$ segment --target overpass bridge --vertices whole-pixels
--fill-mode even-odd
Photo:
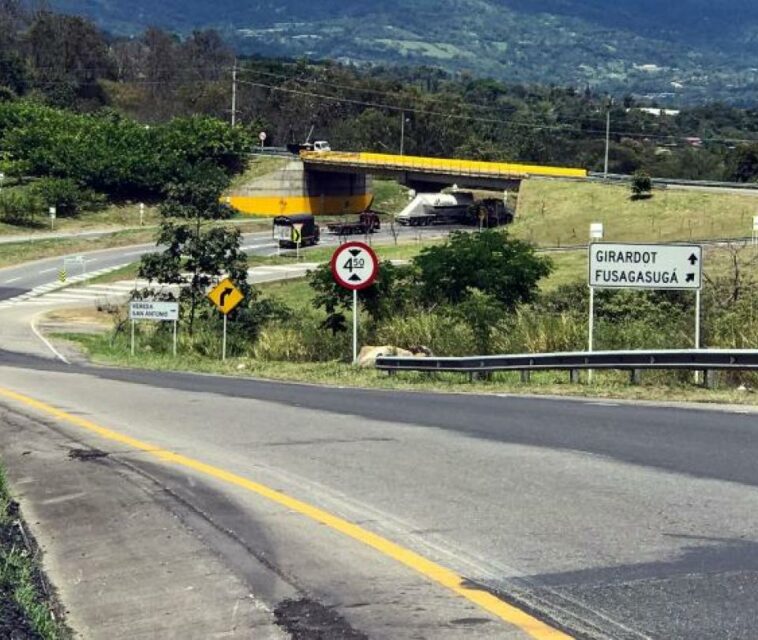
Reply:
[[[341,215],[358,213],[368,208],[372,203],[371,176],[381,176],[391,178],[419,192],[436,192],[454,184],[464,188],[490,190],[517,189],[521,181],[533,177],[546,177],[583,180],[588,178],[588,172],[582,169],[522,164],[356,152],[319,152],[303,151],[299,156],[291,156],[283,167],[270,175],[257,178],[238,188],[227,199],[228,203],[242,213],[260,216],[291,215],[301,213],[311,213],[317,215]]]
[[[516,187],[521,181],[530,177],[545,177],[587,179],[588,172],[582,169],[522,164],[413,156],[371,153],[331,152],[314,152],[307,151],[299,153],[307,171],[355,173],[386,176],[419,191],[439,191],[440,185],[447,186],[454,184],[468,188],[501,190]]]

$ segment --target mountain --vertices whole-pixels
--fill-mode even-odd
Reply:
[[[196,0],[53,0],[53,7],[64,12],[86,15],[114,34],[134,34],[150,24],[183,33],[210,26],[219,29],[242,53],[336,59],[348,63],[435,65],[454,71],[491,76],[508,81],[568,84],[621,94],[631,92],[665,101],[691,102],[714,98],[746,103],[758,96],[758,3],[753,0],[616,0],[316,0],[245,1],[217,0],[212,3]]]

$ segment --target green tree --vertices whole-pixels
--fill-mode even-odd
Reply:
[[[631,186],[632,199],[635,200],[650,198],[652,195],[652,180],[649,174],[644,171],[638,170],[633,174]]]
[[[358,291],[358,302],[374,322],[378,322],[407,310],[413,303],[415,270],[408,266],[396,266],[387,261],[381,261],[376,282],[371,286]],[[347,315],[352,308],[352,291],[341,286],[335,282],[329,265],[325,264],[308,273],[308,283],[315,293],[313,304],[318,309],[322,309],[328,314],[322,325],[334,334],[347,330]]]
[[[458,305],[471,297],[474,291],[479,291],[489,296],[506,310],[513,310],[519,304],[532,301],[536,295],[539,280],[552,272],[552,263],[549,258],[537,256],[532,246],[522,241],[509,238],[506,232],[499,230],[490,230],[480,233],[453,232],[445,244],[425,248],[412,260],[419,273],[420,296],[428,307],[443,304]]]
[[[221,193],[228,181],[221,170],[208,161],[186,168],[182,181],[169,184],[166,188],[166,199],[161,205],[161,214],[163,218],[156,244],[165,246],[164,251],[143,256],[138,274],[152,282],[181,285],[179,300],[189,307],[189,331],[193,332],[198,308],[209,286],[223,274],[231,278],[249,302],[253,299],[251,286],[247,283],[247,257],[240,249],[241,235],[238,229],[229,229],[219,226],[207,226],[207,222],[229,217],[230,209],[220,202]]]

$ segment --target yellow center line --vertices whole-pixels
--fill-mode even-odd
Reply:
[[[437,584],[443,586],[482,608],[494,616],[522,630],[536,640],[569,640],[571,636],[551,627],[518,608],[504,602],[488,592],[467,586],[463,577],[415,552],[326,511],[259,483],[231,472],[170,451],[117,432],[28,396],[0,387],[0,395],[72,425],[79,427],[106,439],[146,453],[164,462],[187,468],[210,477],[247,490],[345,535],[399,562]]]

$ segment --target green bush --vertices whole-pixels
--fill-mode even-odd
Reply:
[[[374,340],[377,344],[394,346],[406,349],[413,347],[422,346],[428,347],[435,355],[444,356],[462,356],[475,354],[477,350],[477,341],[474,331],[467,323],[460,319],[453,318],[441,313],[420,313],[403,317],[395,317],[383,323],[377,327]]]
[[[492,330],[492,353],[542,353],[584,350],[587,345],[587,331],[586,320],[569,313],[546,314],[529,306],[519,308],[516,312],[500,321]]]
[[[59,217],[70,217],[75,216],[85,210],[95,210],[104,206],[106,198],[90,189],[80,187],[74,180],[63,178],[44,178],[35,183],[33,187],[34,192],[43,204],[46,210],[52,207],[56,207],[56,212]]]
[[[39,217],[43,209],[43,204],[39,198],[34,193],[3,190],[0,194],[0,221],[10,224],[30,227],[40,225]]]
[[[316,362],[339,360],[349,360],[351,356],[351,334],[343,332],[333,333],[323,329],[321,315],[312,314],[282,323],[271,323],[263,327],[257,340],[249,350],[249,355],[257,359],[269,361]]]

